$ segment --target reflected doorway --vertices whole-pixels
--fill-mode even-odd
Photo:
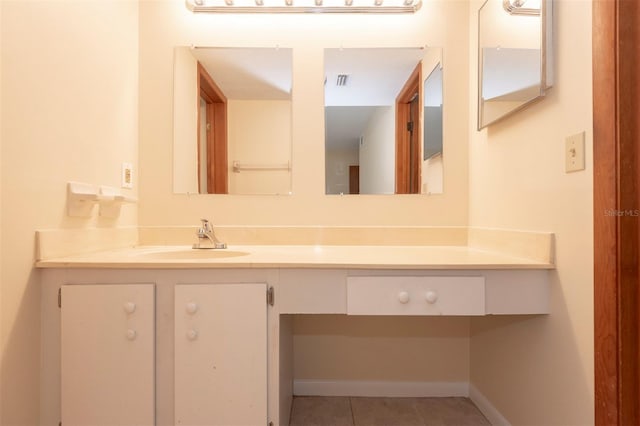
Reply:
[[[420,150],[421,122],[420,118],[421,104],[420,84],[422,80],[422,62],[419,62],[400,92],[396,100],[396,194],[419,194],[421,190],[420,185],[421,181],[420,166],[421,159]]]
[[[199,193],[222,194],[228,193],[227,176],[227,99],[203,66],[198,61],[198,92],[199,96],[198,121],[198,175]]]
[[[349,165],[349,194],[360,194],[359,183],[360,178],[359,175],[359,165]]]

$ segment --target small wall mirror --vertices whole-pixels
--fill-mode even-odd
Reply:
[[[429,192],[425,163],[436,156],[436,150],[442,158],[442,142],[437,149],[429,135],[429,154],[424,141],[423,127],[425,98],[423,75],[431,73],[437,63],[441,63],[442,48],[337,48],[325,50],[325,194],[417,194]],[[437,168],[434,164],[428,171],[435,174]],[[442,175],[439,179],[441,189]]]
[[[224,194],[289,194],[291,190],[291,99],[292,49],[245,48],[177,47],[174,51],[174,113],[173,188],[175,193]]]
[[[478,46],[479,58],[478,123],[479,130],[519,110],[545,95],[545,91],[553,85],[551,39],[552,17],[552,5],[550,0],[487,0],[479,10],[479,42]]]

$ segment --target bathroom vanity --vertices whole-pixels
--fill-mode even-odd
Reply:
[[[219,425],[242,424],[287,425],[293,392],[293,361],[292,326],[294,314],[448,316],[545,314],[549,312],[549,273],[553,263],[464,246],[353,246],[274,245],[232,246],[225,250],[193,250],[188,246],[144,246],[40,260],[36,265],[42,269],[42,316],[43,356],[41,406],[43,424],[116,424],[198,424]]]

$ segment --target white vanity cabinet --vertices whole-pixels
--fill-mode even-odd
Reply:
[[[273,274],[266,271],[155,270],[143,269],[53,269],[44,271],[42,299],[42,351],[41,424],[86,425],[209,425],[268,425],[268,314],[274,315],[267,299],[268,282]]]
[[[549,271],[545,269],[452,269],[446,270],[341,268],[229,267],[174,265],[163,268],[142,263],[134,267],[74,267],[62,262],[42,271],[42,317],[41,424],[86,425],[196,425],[287,425],[294,391],[294,323],[296,315],[393,316],[455,316],[544,314],[549,312]],[[62,309],[58,308],[57,293],[62,287]]]
[[[267,425],[267,305],[265,301],[266,287],[264,283],[239,284],[185,285],[179,284],[175,286],[175,425]]]
[[[154,423],[155,411],[155,370],[154,366],[155,340],[155,305],[154,286],[149,284],[135,285],[64,285],[61,289],[61,299],[64,303],[61,313],[61,418],[63,425],[149,425]]]

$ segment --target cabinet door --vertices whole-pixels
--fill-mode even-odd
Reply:
[[[175,290],[175,425],[267,425],[267,359],[266,284],[216,284],[212,285],[176,285]]]
[[[77,425],[153,425],[155,412],[154,397],[154,344],[155,340],[154,313],[154,284],[137,285],[70,285],[62,287],[61,332],[61,404],[62,424],[66,426]]]

